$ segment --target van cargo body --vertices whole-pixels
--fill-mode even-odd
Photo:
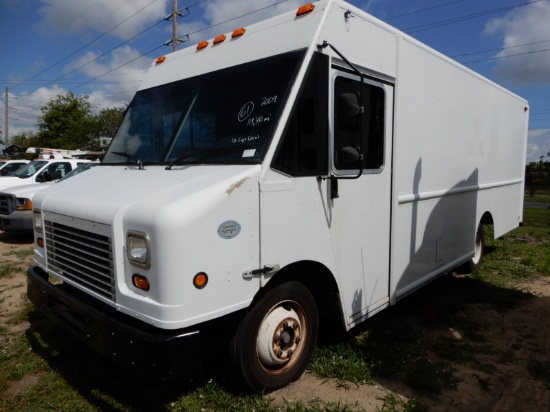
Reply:
[[[219,353],[223,342],[235,377],[254,391],[273,390],[299,378],[311,356],[319,330],[350,329],[440,275],[462,264],[474,269],[481,263],[484,237],[482,224],[494,224],[494,236],[500,236],[521,224],[528,109],[526,101],[366,13],[340,0],[319,2],[159,58],[151,66],[103,160],[101,166],[34,197],[35,267],[29,269],[28,295],[35,305],[97,350],[138,373],[161,378],[198,373],[202,360],[212,356],[207,335],[215,328]]]

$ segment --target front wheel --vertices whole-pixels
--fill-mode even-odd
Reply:
[[[300,283],[292,281],[284,283],[275,287],[269,291],[259,300],[254,305],[244,317],[232,342],[231,348],[234,370],[242,382],[255,392],[271,391],[282,387],[296,380],[301,376],[310,360],[317,339],[319,322],[315,301],[309,290]]]

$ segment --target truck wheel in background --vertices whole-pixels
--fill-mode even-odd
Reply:
[[[317,340],[319,323],[316,303],[309,290],[300,283],[291,281],[279,285],[270,290],[254,304],[242,320],[231,344],[233,367],[241,382],[255,392],[271,391],[284,386],[298,379],[304,371],[310,359]]]
[[[485,237],[483,227],[480,223],[476,232],[475,243],[474,256],[469,260],[459,267],[459,272],[464,273],[471,273],[477,270],[481,267],[482,262],[485,248]]]

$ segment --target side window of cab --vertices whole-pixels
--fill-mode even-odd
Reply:
[[[335,78],[334,89],[334,167],[340,171],[347,171],[358,170],[359,162],[359,150],[363,158],[361,164],[362,168],[375,172],[383,167],[384,151],[384,125],[385,93],[382,87],[366,83],[363,84],[362,94],[363,114],[360,113],[360,81],[340,76]],[[360,128],[360,119],[363,123]]]
[[[72,166],[70,162],[52,162],[43,170],[39,174],[36,179],[37,182],[48,182],[58,180],[64,177],[68,173],[72,170]]]

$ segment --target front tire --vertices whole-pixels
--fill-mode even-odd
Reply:
[[[301,376],[310,360],[317,339],[319,323],[315,301],[309,290],[300,283],[291,281],[279,285],[270,290],[254,304],[241,321],[231,346],[234,371],[241,382],[256,393],[278,389],[296,380]]]

